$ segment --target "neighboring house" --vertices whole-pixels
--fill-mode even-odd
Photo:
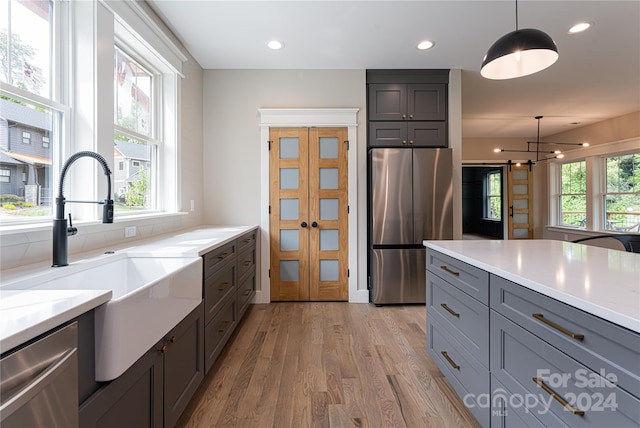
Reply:
[[[4,99],[0,99],[0,194],[10,194],[25,198],[25,202],[30,202],[35,205],[50,204],[49,189],[42,188],[40,183],[48,183],[47,179],[51,173],[51,157],[52,149],[50,138],[52,127],[52,119],[49,113],[31,108],[22,104],[15,103]]]
[[[142,169],[149,171],[151,158],[151,154],[150,147],[146,145],[127,142],[125,141],[114,141],[114,179],[113,183],[115,196],[116,194],[120,201],[124,203],[123,196],[128,190],[130,185],[136,178]]]

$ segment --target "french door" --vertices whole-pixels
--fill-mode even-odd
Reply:
[[[331,301],[348,301],[348,145],[346,128],[270,128],[270,297],[272,301],[294,300]]]
[[[519,166],[515,165],[509,165],[508,176],[508,202],[509,206],[508,229],[508,239],[533,239],[533,189],[532,174],[529,164],[523,164]]]

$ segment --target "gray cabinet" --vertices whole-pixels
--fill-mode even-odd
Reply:
[[[148,351],[122,375],[113,381],[103,383],[97,391],[80,405],[80,427],[173,427],[204,377],[204,370],[202,346],[203,336],[202,303],[185,318],[161,340]]]
[[[447,147],[447,96],[448,70],[367,70],[367,97],[368,147]]]
[[[476,401],[482,397],[488,397],[490,393],[489,348],[489,319],[488,294],[489,278],[486,272],[443,254],[428,249],[426,258],[427,296],[427,350],[438,367],[480,423],[489,427],[490,409]]]
[[[237,239],[211,251],[203,256],[204,265],[203,280],[203,291],[205,320],[204,339],[204,350],[205,372],[209,371],[222,351],[232,333],[255,295],[256,269],[256,250],[257,230],[253,230],[242,235]]]
[[[483,426],[500,427],[515,426],[638,427],[640,419],[640,335],[571,306],[442,253],[427,249],[427,345],[429,353],[449,382]]]

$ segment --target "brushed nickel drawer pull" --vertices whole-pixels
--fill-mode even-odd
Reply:
[[[230,321],[224,321],[221,326],[222,327],[218,329],[218,332],[224,332],[226,330],[230,323]]]
[[[447,265],[443,265],[439,267],[452,275],[458,276],[461,274],[458,272],[453,271],[446,266]]]
[[[252,291],[252,289],[248,289],[243,292],[243,296],[248,296]]]
[[[225,258],[231,254],[228,252],[226,252],[217,257],[219,261],[220,260],[221,260]]]
[[[449,357],[447,352],[445,351],[441,351],[441,353],[450,365],[455,369],[460,370],[460,366],[458,365]]]
[[[456,317],[460,318],[460,314],[454,311],[450,308],[444,303],[442,303],[441,306],[442,307],[453,316]]]
[[[576,334],[544,318],[543,314],[537,313],[533,313],[532,317],[553,328],[570,337],[577,340],[584,340],[584,334]]]
[[[248,261],[244,261],[243,265],[246,266],[248,266],[252,264],[252,261],[250,260],[246,260]]]
[[[572,406],[562,397],[554,391],[548,386],[544,384],[543,380],[533,376],[532,380],[540,387],[570,412],[577,415],[583,416],[585,412],[578,408]]]
[[[229,282],[225,282],[221,284],[221,288],[216,289],[219,291],[223,291],[228,288],[229,284],[230,286]]]

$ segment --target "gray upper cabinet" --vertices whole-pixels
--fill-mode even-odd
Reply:
[[[389,83],[387,84],[370,84],[368,89],[369,95],[368,107],[370,121],[446,121],[446,84],[399,84]]]
[[[449,70],[367,70],[367,99],[368,147],[448,147],[447,125],[448,111],[447,88]]]

